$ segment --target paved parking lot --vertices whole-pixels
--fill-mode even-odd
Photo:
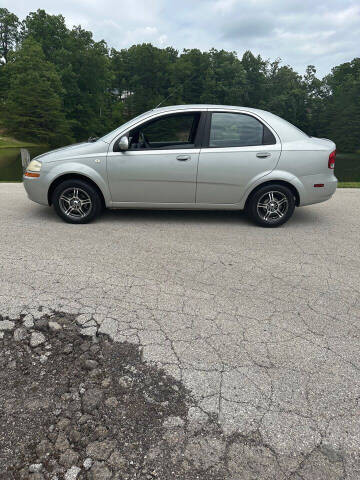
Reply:
[[[360,340],[360,190],[348,189],[338,190],[334,198],[326,203],[297,209],[292,220],[280,229],[263,229],[254,226],[241,214],[234,212],[188,212],[110,211],[95,223],[79,227],[62,223],[51,209],[29,202],[20,184],[0,184],[0,315],[16,317],[22,312],[37,315],[50,310],[79,314],[78,321],[90,332],[94,324],[117,340],[134,342],[143,345],[145,360],[156,362],[190,388],[202,410],[217,414],[226,434],[237,433],[276,455],[279,469],[287,475],[296,470],[296,479],[360,479]],[[258,450],[257,456],[264,454],[263,464],[266,473],[266,452]],[[281,478],[275,475],[238,478]],[[312,455],[315,461],[303,463]]]

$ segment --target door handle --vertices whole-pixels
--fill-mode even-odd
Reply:
[[[180,155],[179,155],[175,158],[179,161],[186,161],[190,159],[191,157],[190,155],[182,154]]]
[[[271,153],[267,152],[260,152],[256,154],[256,157],[261,158],[266,158],[271,156]]]

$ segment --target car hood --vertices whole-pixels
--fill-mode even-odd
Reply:
[[[85,142],[74,144],[56,149],[42,154],[34,158],[43,162],[50,162],[73,158],[74,157],[90,154],[102,153],[107,151],[109,146],[108,144],[100,140],[96,142]]]

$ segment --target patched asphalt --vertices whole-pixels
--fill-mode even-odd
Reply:
[[[338,190],[333,199],[325,203],[297,209],[292,220],[279,229],[262,229],[251,224],[244,215],[235,212],[123,211],[106,212],[96,223],[79,227],[63,223],[51,209],[29,202],[21,184],[0,184],[0,315],[14,320],[22,314],[35,321],[56,311],[72,314],[84,334],[91,336],[99,332],[109,334],[115,341],[132,343],[142,348],[144,361],[161,368],[179,382],[194,396],[197,407],[191,409],[190,422],[200,421],[205,413],[218,420],[226,442],[222,447],[203,440],[199,456],[205,463],[210,452],[220,448],[219,459],[226,458],[229,478],[280,479],[360,479],[360,350],[359,333],[360,311],[360,190],[348,189]]]

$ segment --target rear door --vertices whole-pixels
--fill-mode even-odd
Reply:
[[[200,147],[198,136],[201,115],[200,111],[182,111],[176,113],[163,115],[146,122],[127,132],[129,139],[129,150],[124,152],[118,151],[115,142],[114,151],[108,154],[107,160],[109,185],[113,203],[173,204],[182,203],[195,204],[196,177]]]
[[[281,143],[275,133],[257,117],[251,114],[225,111],[214,111],[208,113],[204,144],[200,152],[197,181],[196,202],[206,204],[234,204],[239,203],[247,188],[256,179],[269,173],[275,168],[281,154]]]

